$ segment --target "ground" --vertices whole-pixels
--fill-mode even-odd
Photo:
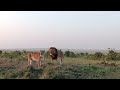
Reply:
[[[120,79],[120,61],[109,61],[105,62],[102,60],[86,60],[78,58],[65,58],[62,65],[59,64],[59,61],[54,61],[52,65],[50,62],[50,59],[46,59],[46,65],[44,65],[39,68],[36,67],[36,66],[32,68],[33,67],[28,67],[27,62],[27,60],[23,59],[19,59],[19,60],[15,58],[15,59],[4,58],[0,58],[0,79]]]

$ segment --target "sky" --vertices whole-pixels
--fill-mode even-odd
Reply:
[[[0,11],[0,49],[4,49],[23,48],[48,48],[52,46],[59,48],[68,49],[106,49],[111,48],[120,49],[120,40],[119,42],[120,36],[120,11]]]

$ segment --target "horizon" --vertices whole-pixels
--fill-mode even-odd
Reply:
[[[108,50],[106,51],[111,50],[120,50],[120,49],[110,48],[109,50],[108,48],[104,49],[89,49],[81,48],[77,49],[71,48],[73,49],[65,48],[59,48],[55,47],[55,48],[63,50],[106,50],[104,51]],[[26,50],[35,49],[33,50],[37,49],[36,50],[49,49],[50,47],[46,48],[5,48],[7,49],[1,48],[0,50]]]
[[[1,44],[0,47],[1,49],[28,48],[48,48],[52,46],[57,48],[64,49],[89,49],[93,50],[95,49],[102,50],[106,50],[109,48],[115,48],[115,50],[120,50],[120,41],[119,43],[120,34],[119,36],[120,30],[120,24],[119,26],[120,20],[120,11],[0,11],[0,36],[1,36],[0,40]]]

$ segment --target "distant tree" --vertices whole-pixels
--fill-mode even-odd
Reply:
[[[86,52],[85,54],[87,57],[89,53]]]
[[[26,54],[28,52],[26,50],[22,50],[23,54]]]
[[[70,57],[70,51],[68,50],[69,51],[65,51],[65,55],[66,57]]]
[[[16,51],[12,52],[18,54],[16,55],[21,55],[21,52],[19,51]]]
[[[107,58],[106,56],[107,60],[117,60],[118,56],[117,58],[117,53],[113,50],[109,50],[108,53]]]
[[[108,54],[110,55],[115,54],[115,51],[111,50],[110,49]]]
[[[77,52],[76,57],[80,57],[80,54],[78,53]]]
[[[110,50],[110,48],[107,49]]]
[[[72,58],[76,58],[76,56],[74,52],[70,52],[70,57]]]
[[[0,50],[0,54],[2,54],[2,50]]]
[[[95,59],[101,59],[103,57],[103,53],[99,52],[95,52],[94,57],[95,55]]]
[[[86,55],[85,54],[81,52],[80,55],[82,56]]]

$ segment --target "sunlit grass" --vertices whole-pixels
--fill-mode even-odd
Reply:
[[[104,60],[89,60],[81,58],[66,58],[66,56],[63,60],[63,64],[61,66],[58,59],[56,62],[54,59],[53,64],[50,63],[50,59],[49,58],[45,58],[45,62],[46,62],[45,66],[42,66],[39,68],[38,69],[36,64],[33,68],[28,67],[27,64],[27,59],[23,59],[22,57],[18,56],[19,57],[20,57],[19,59],[15,58],[10,59],[10,58],[1,57],[0,60],[0,79],[120,79],[120,60],[115,61],[109,60],[104,63]]]

